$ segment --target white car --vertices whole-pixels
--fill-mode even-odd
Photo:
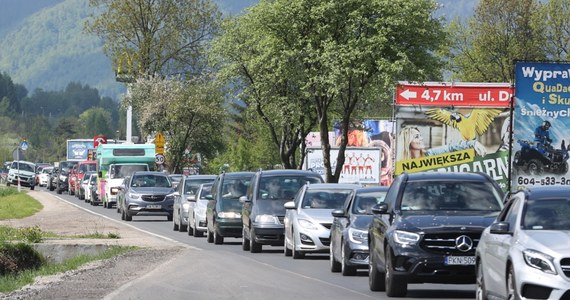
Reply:
[[[286,211],[284,222],[285,231],[284,252],[285,256],[291,256],[295,259],[303,258],[306,253],[328,253],[330,244],[330,231],[333,221],[332,211],[335,210],[343,209],[347,201],[351,197],[355,190],[361,186],[353,184],[320,183],[318,184],[308,184],[304,185],[293,200],[284,204]]]
[[[7,186],[14,185],[18,185],[28,187],[33,191],[35,187],[35,172],[36,166],[34,163],[25,161],[13,161],[10,166],[7,178]]]
[[[182,232],[188,230],[188,220],[191,209],[197,198],[197,192],[201,184],[213,182],[216,179],[217,175],[190,175],[183,178],[177,186],[174,194],[173,215],[173,230]],[[193,234],[193,232],[188,232],[189,236]]]
[[[477,284],[476,299],[570,299],[570,217],[570,186],[545,186],[543,187],[531,187],[518,191],[510,196],[509,200],[494,223],[484,230],[476,250]]]
[[[206,213],[207,205],[209,200],[207,197],[211,195],[211,190],[213,183],[209,183],[201,185],[196,194],[195,201],[189,201],[188,222],[188,235],[194,235],[194,237],[202,237],[207,230],[206,219]]]
[[[54,167],[43,167],[41,171],[38,176],[39,178],[39,186],[43,187],[47,186],[51,174],[54,169]]]
[[[84,180],[84,183],[86,180],[85,193],[85,199],[84,199],[86,203],[90,203],[93,205],[96,203],[92,202],[93,194],[96,189],[97,181],[98,176],[97,173],[92,173],[88,176],[83,177],[88,179]]]

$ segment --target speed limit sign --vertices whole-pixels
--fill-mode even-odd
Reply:
[[[165,159],[165,158],[163,154],[156,154],[155,156],[155,160],[156,164],[162,165],[163,163],[164,165]]]

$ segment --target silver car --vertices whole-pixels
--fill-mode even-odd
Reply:
[[[570,217],[570,186],[545,186],[543,187],[531,187],[518,191],[510,196],[507,203],[494,223],[484,230],[476,250],[477,282],[476,299],[496,298],[501,299],[570,299]]]
[[[188,235],[194,235],[194,237],[202,237],[207,230],[206,217],[206,212],[208,201],[207,197],[211,194],[211,190],[213,183],[204,183],[206,184],[201,184],[196,194],[195,200],[190,200],[189,204],[188,219]]]
[[[173,230],[183,232],[188,230],[188,219],[191,203],[196,200],[197,192],[201,184],[213,182],[218,175],[191,175],[189,176],[185,176],[176,187],[176,191],[173,195],[174,199],[173,214]]]
[[[330,244],[330,229],[333,222],[333,217],[331,213],[334,210],[342,209],[346,202],[360,185],[350,184],[320,183],[319,184],[308,184],[304,185],[293,200],[284,204],[287,211],[284,220],[285,233],[284,250],[285,256],[291,256],[295,259],[303,258],[306,253],[328,253]]]
[[[121,205],[121,219],[128,221],[132,221],[132,216],[167,216],[167,221],[172,221],[173,215],[173,206],[174,200],[171,194],[175,191],[172,187],[172,183],[167,175],[161,172],[153,171],[135,171],[129,178],[128,182],[120,186],[120,191],[122,198],[119,205]]]

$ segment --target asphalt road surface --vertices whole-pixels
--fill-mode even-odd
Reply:
[[[173,224],[164,217],[134,216],[132,222],[121,221],[116,209],[106,209],[101,206],[93,207],[75,197],[66,194],[58,195],[42,188],[42,190],[84,209],[89,210],[104,217],[126,223],[151,234],[176,241],[186,246],[183,254],[164,258],[165,263],[144,276],[125,285],[110,294],[106,299],[265,299],[269,297],[275,299],[388,299],[384,292],[373,292],[369,290],[367,271],[362,270],[356,276],[350,277],[330,272],[328,254],[309,254],[303,259],[296,260],[284,256],[283,247],[263,246],[262,253],[251,253],[241,249],[241,239],[233,238],[226,238],[223,245],[208,244],[205,238],[189,237],[186,232],[173,231]],[[475,285],[409,284],[407,299],[475,299]]]

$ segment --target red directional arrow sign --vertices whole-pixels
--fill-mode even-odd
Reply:
[[[397,85],[395,105],[418,105],[441,106],[473,106],[496,107],[505,107],[509,106],[514,90],[509,83],[461,83],[439,82],[409,83],[407,82],[401,82]]]

